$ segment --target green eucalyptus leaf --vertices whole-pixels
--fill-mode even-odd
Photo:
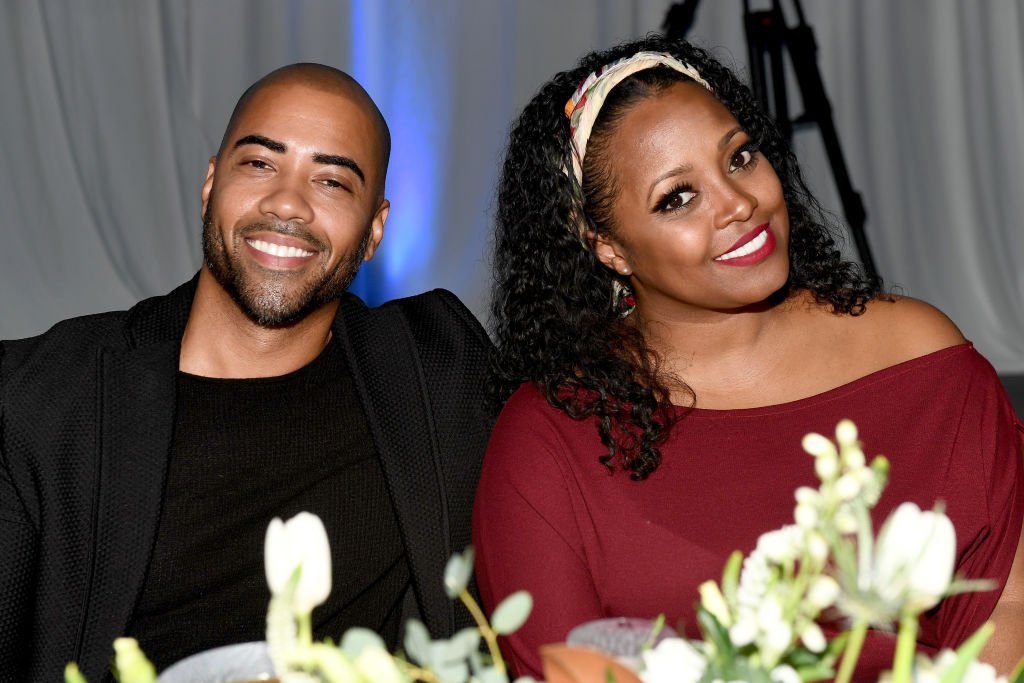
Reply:
[[[456,598],[467,586],[472,573],[474,556],[473,548],[469,545],[461,554],[457,553],[451,556],[446,566],[444,574],[444,583],[446,592],[450,598]]]
[[[367,647],[384,650],[387,651],[387,646],[381,637],[373,631],[369,629],[361,627],[351,627],[344,633],[341,641],[340,648],[349,658],[355,658]]]
[[[497,606],[492,615],[491,624],[494,631],[501,635],[507,635],[514,632],[521,627],[528,617],[532,609],[533,603],[531,595],[525,591],[518,591],[508,596]]]
[[[468,660],[472,674],[477,675],[487,667],[483,655],[479,649],[474,649],[469,653]]]
[[[319,643],[313,643],[310,647],[316,669],[321,677],[328,683],[364,683],[362,678],[348,657],[339,649]]]
[[[404,641],[404,647],[407,654],[411,660],[421,665],[428,665],[429,661],[431,642],[429,632],[421,621],[414,619],[408,619],[406,626],[406,631]]]
[[[479,630],[475,627],[467,627],[459,631],[452,637],[451,642],[464,650],[466,654],[462,657],[467,658],[479,650],[479,644],[481,637]]]
[[[461,645],[448,640],[440,640],[432,642],[429,650],[428,665],[442,683],[466,683],[469,677],[469,668],[466,662],[466,654],[462,649]]]

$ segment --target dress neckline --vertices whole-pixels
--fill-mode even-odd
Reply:
[[[880,369],[815,395],[771,405],[740,408],[724,408],[720,409],[695,407],[691,408],[677,405],[673,406],[677,414],[684,415],[688,418],[752,417],[804,410],[840,398],[896,376],[922,368],[974,349],[973,343],[968,341],[957,344]]]

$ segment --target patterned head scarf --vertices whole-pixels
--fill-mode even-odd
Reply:
[[[667,66],[687,76],[708,90],[713,92],[711,86],[703,79],[695,68],[666,53],[650,52],[640,52],[609,64],[590,74],[576,90],[565,106],[565,115],[569,119],[571,143],[572,169],[562,168],[566,175],[576,180],[576,190],[582,194],[582,165],[590,135],[599,113],[610,91],[629,76],[637,72],[661,65]],[[572,221],[574,230],[578,231],[581,241],[585,241],[587,223],[582,215],[576,215]]]

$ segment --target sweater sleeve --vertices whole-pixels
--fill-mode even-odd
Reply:
[[[956,574],[959,578],[992,580],[997,586],[992,590],[966,593],[946,599],[933,611],[923,616],[921,638],[922,642],[941,648],[958,646],[989,618],[999,598],[1013,562],[1021,531],[1024,514],[1024,461],[1021,456],[1024,443],[1024,427],[1017,416],[994,370],[983,357],[975,353],[972,370],[963,383],[962,407],[947,473],[946,507],[957,528],[958,548]]]
[[[583,622],[604,616],[588,565],[573,502],[578,492],[573,485],[571,472],[564,461],[570,451],[552,418],[553,410],[535,389],[523,387],[511,398],[502,411],[489,442],[475,504],[473,526],[477,578],[486,610],[490,613],[503,598],[518,590],[527,590],[533,597],[534,607],[524,626],[501,642],[502,651],[512,670],[519,675],[542,676],[538,648],[548,643],[564,641],[570,629]]]
[[[21,669],[26,635],[30,632],[29,617],[31,610],[33,576],[35,569],[35,536],[34,529],[26,514],[11,474],[3,437],[3,401],[0,397],[0,550],[0,639],[0,683],[14,683],[25,679],[25,674]],[[0,362],[3,355],[3,348],[0,344]]]

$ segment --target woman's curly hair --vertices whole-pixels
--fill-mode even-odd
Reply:
[[[842,259],[828,226],[828,219],[805,185],[795,158],[773,119],[763,111],[746,85],[704,50],[686,42],[652,34],[644,39],[585,56],[574,70],[557,73],[528,104],[512,128],[497,192],[492,325],[497,347],[493,368],[494,397],[501,402],[524,382],[534,382],[544,392],[549,403],[575,419],[596,418],[601,441],[607,450],[598,459],[612,470],[618,462],[635,479],[645,479],[660,463],[660,448],[677,414],[670,401],[670,386],[696,399],[684,382],[659,370],[658,359],[637,326],[621,318],[612,307],[610,294],[616,273],[600,263],[593,251],[583,246],[571,218],[582,212],[595,235],[615,234],[610,212],[616,194],[605,142],[621,117],[637,101],[691,78],[664,66],[634,73],[610,92],[594,126],[583,168],[582,205],[579,191],[564,170],[571,167],[569,125],[563,107],[580,83],[602,66],[644,50],[668,53],[695,67],[770,162],[781,182],[790,218],[790,277],[780,297],[795,289],[807,290],[838,313],[858,314],[880,290],[880,281],[866,276],[860,266]]]

